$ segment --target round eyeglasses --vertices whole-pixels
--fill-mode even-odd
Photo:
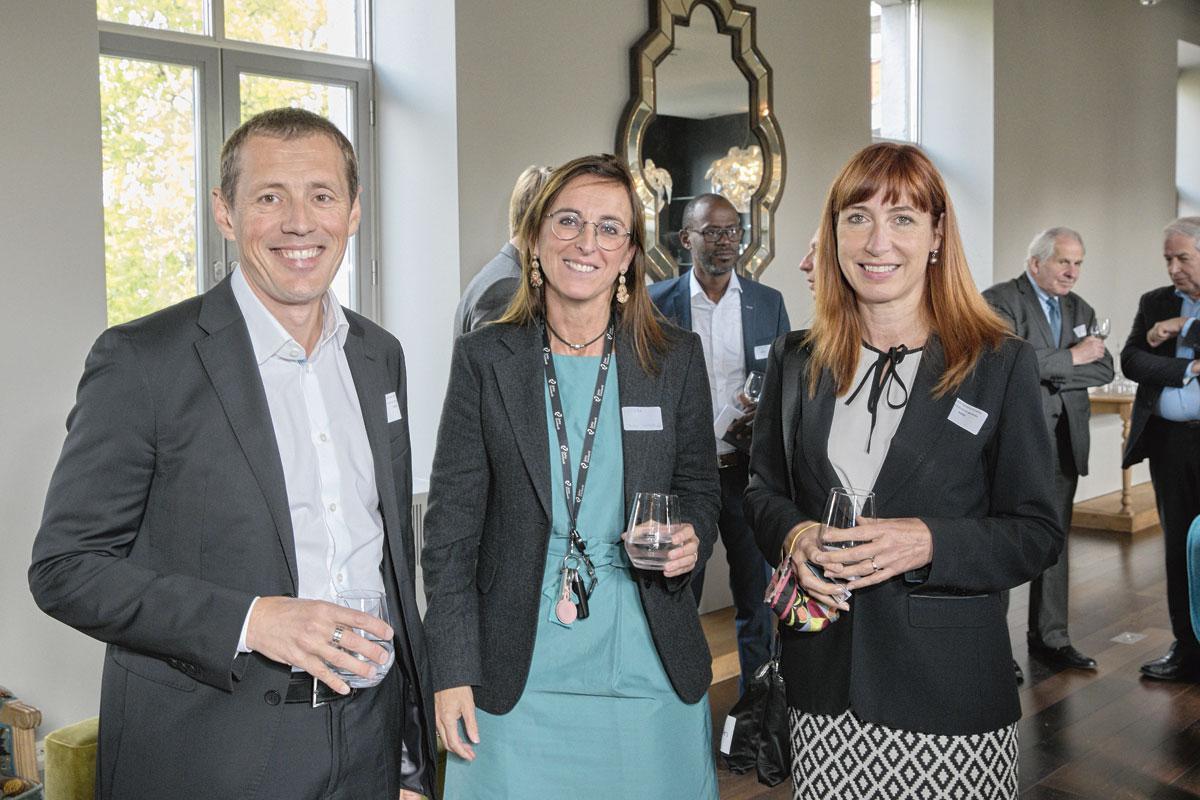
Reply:
[[[743,236],[745,230],[742,226],[724,227],[723,228],[713,227],[708,227],[702,230],[688,229],[701,235],[706,243],[710,244],[714,244],[725,238],[734,242],[740,242]]]
[[[621,222],[609,219],[596,222],[584,220],[577,213],[569,211],[561,211],[545,215],[551,220],[551,231],[559,240],[570,241],[578,238],[586,226],[590,225],[594,226],[596,243],[602,250],[611,251],[620,249],[633,235]]]

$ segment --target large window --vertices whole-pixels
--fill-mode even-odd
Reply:
[[[873,138],[918,142],[919,122],[919,43],[918,0],[878,0],[870,3],[870,39],[871,123]]]
[[[219,149],[224,139],[244,120],[263,109],[280,106],[302,107],[328,117],[349,137],[359,155],[364,211],[359,234],[353,238],[333,287],[341,303],[373,315],[376,311],[372,196],[371,76],[363,0],[97,0],[101,41],[100,76],[107,301],[110,325],[136,318],[206,289],[223,279],[237,257],[235,245],[225,242],[211,219],[209,193],[219,180]]]

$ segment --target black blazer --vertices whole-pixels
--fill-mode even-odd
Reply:
[[[1146,292],[1140,299],[1138,309],[1129,335],[1120,355],[1122,373],[1128,378],[1138,383],[1128,440],[1121,467],[1127,468],[1153,454],[1158,442],[1152,425],[1148,431],[1147,425],[1156,414],[1159,399],[1164,387],[1182,387],[1189,359],[1175,357],[1178,338],[1173,338],[1152,349],[1146,339],[1147,333],[1157,322],[1182,315],[1182,300],[1172,285]],[[1184,342],[1200,351],[1200,324],[1193,323]]]
[[[293,533],[283,472],[267,401],[244,319],[227,279],[205,294],[103,333],[89,354],[62,452],[51,482],[28,576],[36,603],[51,616],[107,643],[100,701],[99,798],[272,796],[259,782],[283,717],[283,705],[264,698],[285,694],[291,669],[255,653],[234,656],[247,610],[256,595],[296,595],[298,582]],[[349,331],[344,347],[370,444],[386,539],[383,564],[394,630],[396,659],[407,677],[403,709],[393,709],[384,727],[395,740],[379,742],[379,757],[423,763],[425,792],[432,792],[434,743],[428,669],[412,579],[411,478],[404,357],[395,337],[348,310]],[[384,399],[395,391],[404,418],[388,422]]]
[[[1016,278],[996,285],[983,292],[983,296],[1006,321],[1015,335],[1029,342],[1034,348],[1037,359],[1044,416],[1048,429],[1053,430],[1061,416],[1066,416],[1075,471],[1079,475],[1087,475],[1090,444],[1090,403],[1086,388],[1109,383],[1114,377],[1112,356],[1106,349],[1102,359],[1083,365],[1073,365],[1069,348],[1088,335],[1087,330],[1095,320],[1095,312],[1089,304],[1072,291],[1060,299],[1062,322],[1061,341],[1055,341],[1040,300],[1026,272]]]
[[[920,517],[933,533],[933,562],[927,568],[854,593],[848,614],[816,635],[783,631],[783,669],[790,705],[812,713],[836,715],[851,707],[860,719],[904,730],[956,735],[990,731],[1016,721],[1020,715],[1001,591],[1030,580],[1054,562],[1064,540],[1054,507],[1048,433],[1041,417],[1036,360],[1029,344],[1011,338],[981,357],[973,373],[957,391],[936,399],[931,393],[945,366],[938,339],[931,337],[924,351],[904,415],[875,484],[876,512],[880,517]],[[831,375],[823,372],[815,398],[808,397],[805,371],[812,352],[801,344],[805,331],[779,338],[772,348],[754,432],[746,510],[764,556],[777,564],[784,537],[798,522],[820,519],[828,491],[839,483],[826,454],[835,400]],[[948,419],[960,400],[988,414],[977,435]]]
[[[493,714],[509,712],[522,694],[530,666],[536,632],[540,592],[551,527],[552,483],[544,405],[544,375],[539,327],[492,323],[457,339],[431,476],[422,563],[428,606],[425,621],[435,691],[462,685],[474,686],[474,704]],[[683,519],[693,524],[700,542],[699,567],[712,551],[720,502],[710,397],[701,344],[694,334],[666,328],[670,349],[659,361],[660,373],[652,377],[642,371],[628,337],[618,331],[616,349],[621,406],[657,406],[662,409],[662,431],[623,431],[625,513],[636,491],[672,492],[679,495]],[[691,575],[666,581],[634,570],[651,633],[670,682],[681,699],[690,704],[702,698],[711,681],[711,659],[691,591],[682,591]]]

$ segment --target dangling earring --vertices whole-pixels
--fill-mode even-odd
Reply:
[[[929,263],[935,265],[938,263],[939,255],[940,250],[935,248],[930,254]]]
[[[541,288],[543,284],[543,280],[540,269],[540,261],[537,255],[533,255],[531,259],[532,263],[529,280],[531,286],[535,289]]]
[[[629,293],[626,287],[626,280],[625,271],[622,271],[619,275],[618,286],[616,292],[616,301],[620,304],[625,304],[629,298]]]

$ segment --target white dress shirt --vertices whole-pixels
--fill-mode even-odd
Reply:
[[[710,387],[714,420],[726,406],[732,405],[737,394],[742,390],[746,378],[741,306],[741,287],[737,274],[731,271],[729,284],[720,300],[715,303],[707,296],[695,276],[694,271],[689,271],[692,330],[701,338]],[[717,443],[717,455],[733,452],[736,448],[718,438]]]
[[[348,589],[384,591],[381,569],[384,533],[371,451],[356,390],[343,349],[349,325],[331,288],[323,299],[322,331],[311,356],[281,325],[254,294],[240,268],[232,276],[232,290],[246,322],[266,397],[285,479],[299,581],[298,597],[335,602],[337,593]],[[248,611],[238,648],[246,653],[245,640]]]

